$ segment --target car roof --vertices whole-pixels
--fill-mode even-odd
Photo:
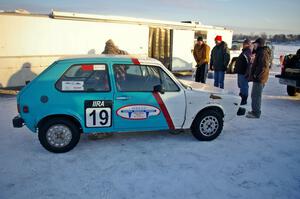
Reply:
[[[57,61],[75,61],[73,62],[80,61],[86,61],[88,62],[93,61],[91,62],[98,61],[128,61],[137,60],[142,64],[156,64],[161,65],[161,62],[153,58],[150,58],[146,56],[136,55],[138,56],[132,55],[118,55],[106,54],[102,54],[98,55],[94,54],[95,55],[75,55],[62,57]]]

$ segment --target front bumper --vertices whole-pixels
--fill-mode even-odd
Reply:
[[[19,116],[15,116],[17,117],[14,117],[12,121],[14,129],[15,128],[20,128],[24,126],[24,120]]]

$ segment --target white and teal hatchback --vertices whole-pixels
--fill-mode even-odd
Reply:
[[[194,136],[199,140],[207,141],[215,139],[222,132],[223,122],[234,118],[239,109],[239,98],[203,84],[187,81],[181,82],[157,60],[149,58],[138,59],[125,56],[102,56],[95,56],[66,58],[56,61],[24,88],[20,92],[17,97],[17,101],[19,113],[13,120],[14,127],[21,127],[25,124],[32,132],[37,132],[41,143],[47,150],[58,153],[66,152],[74,148],[79,141],[81,133],[95,133],[145,131],[153,131],[185,129],[191,129]]]

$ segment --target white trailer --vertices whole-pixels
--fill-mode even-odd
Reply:
[[[6,12],[0,13],[0,87],[12,87],[21,86],[32,79],[53,62],[61,57],[72,55],[87,54],[101,54],[108,39],[112,39],[119,47],[133,55],[149,56],[158,59],[164,63],[166,67],[175,72],[180,71],[192,70],[195,65],[192,53],[195,41],[198,35],[202,35],[212,48],[214,44],[214,37],[221,34],[230,47],[231,44],[233,32],[224,28],[209,26],[191,22],[187,23],[142,19],[123,17],[108,16],[52,11],[51,15],[10,13]]]

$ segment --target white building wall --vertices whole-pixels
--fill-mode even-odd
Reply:
[[[194,57],[193,56],[192,51],[194,47],[194,38],[195,34],[193,30],[174,30],[173,33],[173,42],[172,63],[172,71],[173,71],[191,70],[194,64],[195,65]]]
[[[10,14],[2,13],[0,17],[0,87],[11,87],[24,85],[26,81],[31,80],[53,62],[63,56],[71,55],[94,54],[100,54],[104,49],[105,43],[108,39],[112,39],[119,48],[135,55],[148,55],[148,46],[149,28],[146,22],[144,23],[140,22],[135,24],[117,23],[106,22],[77,20],[55,19],[49,17],[45,15],[24,15]],[[174,70],[190,70],[190,66],[195,66],[195,62],[192,54],[194,35],[194,29],[199,29],[201,28],[192,28],[185,27],[185,31],[174,28],[173,49],[173,57],[178,59],[173,60]],[[233,32],[229,30],[214,28],[201,27],[202,30],[207,31],[207,43],[212,49],[214,45],[214,39],[216,35],[222,35],[224,42],[225,40],[230,48],[231,45]]]
[[[207,33],[207,43],[211,48],[212,49],[215,45],[215,37],[218,35],[222,36],[223,42],[224,40],[227,44],[229,48],[231,48],[233,32],[228,30],[210,29]]]
[[[24,85],[26,81],[38,74],[59,57],[67,55],[90,54],[99,54],[104,50],[105,43],[108,39],[112,39],[118,47],[132,54],[148,55],[148,39],[149,31],[148,26],[143,25],[125,24],[119,24],[111,23],[53,19],[48,17],[36,16],[0,15],[0,25],[1,29],[0,34],[0,87]],[[10,78],[17,73],[13,80]],[[134,40],[128,38],[134,38]]]

